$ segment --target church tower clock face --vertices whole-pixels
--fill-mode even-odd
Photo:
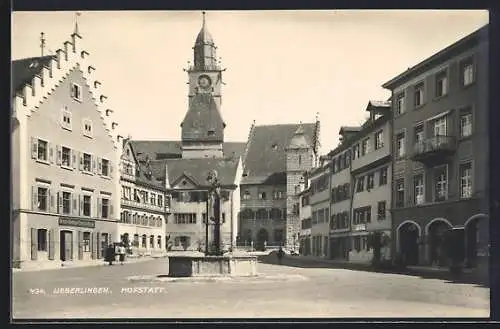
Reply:
[[[212,83],[212,82],[209,76],[205,75],[201,75],[198,79],[198,85],[201,89],[206,90],[207,90],[211,87]]]

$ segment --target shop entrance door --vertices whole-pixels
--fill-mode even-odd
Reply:
[[[60,260],[63,261],[73,260],[73,236],[71,231],[66,231],[62,230],[64,231],[60,231]]]

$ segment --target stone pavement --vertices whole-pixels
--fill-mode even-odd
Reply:
[[[274,280],[242,280],[228,281],[132,282],[129,277],[145,275],[163,275],[168,273],[168,262],[165,258],[123,265],[105,266],[34,272],[13,272],[13,306],[12,313],[14,318],[135,318],[139,317],[168,318],[205,318],[224,317],[228,318],[369,317],[489,317],[489,289],[475,285],[450,283],[442,280],[421,278],[413,276],[356,271],[334,268],[305,268],[258,263],[258,271]],[[279,275],[304,277],[304,280],[276,280]],[[101,288],[100,293],[84,291],[84,288]]]

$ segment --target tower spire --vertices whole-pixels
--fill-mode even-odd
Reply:
[[[204,11],[202,11],[202,18],[203,16],[202,21],[202,28],[205,28],[206,24],[206,12]]]
[[[74,31],[73,33],[76,35],[79,35],[78,18],[81,14],[80,12],[76,12],[75,14],[75,18]]]
[[[46,39],[45,38],[44,32],[41,32],[40,39],[41,56],[44,56],[44,51]]]

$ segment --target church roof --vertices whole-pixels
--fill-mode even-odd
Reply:
[[[12,86],[11,95],[13,98],[17,92],[21,91],[25,84],[31,84],[34,77],[41,72],[43,66],[48,67],[50,63],[50,59],[56,57],[51,55],[46,56],[26,58],[12,61],[12,75],[11,82]]]
[[[211,35],[206,26],[205,17],[203,19],[203,24],[201,29],[197,36],[195,43],[196,44],[212,44],[214,43],[212,35]]]
[[[183,176],[187,176],[196,184],[201,187],[207,187],[207,179],[209,171],[216,170],[218,174],[218,178],[221,185],[229,186],[235,184],[235,181],[239,158],[227,159],[229,158],[202,158],[200,159],[172,159],[151,161],[151,166],[153,169],[153,174],[158,178],[164,179],[165,177],[166,167],[168,171],[168,181],[172,184],[179,180]]]
[[[182,157],[181,141],[157,140],[131,140],[130,142],[134,149],[135,154],[139,161],[144,161],[148,156],[150,160],[178,159]],[[238,157],[242,156],[246,145],[244,142],[223,142],[223,151],[224,157]]]
[[[200,93],[191,97],[189,101],[189,108],[181,125],[182,129],[181,140],[200,141],[223,141],[223,133],[225,125],[222,118],[220,111],[214,99],[213,95]]]
[[[298,128],[298,124],[277,124],[275,125],[267,125],[255,126],[248,142],[248,151],[244,165],[246,176],[242,181],[243,184],[262,184],[265,182],[271,182],[278,184],[286,182],[286,149],[290,144],[291,140]],[[311,145],[314,141],[316,123],[303,123],[302,128],[306,139]]]

